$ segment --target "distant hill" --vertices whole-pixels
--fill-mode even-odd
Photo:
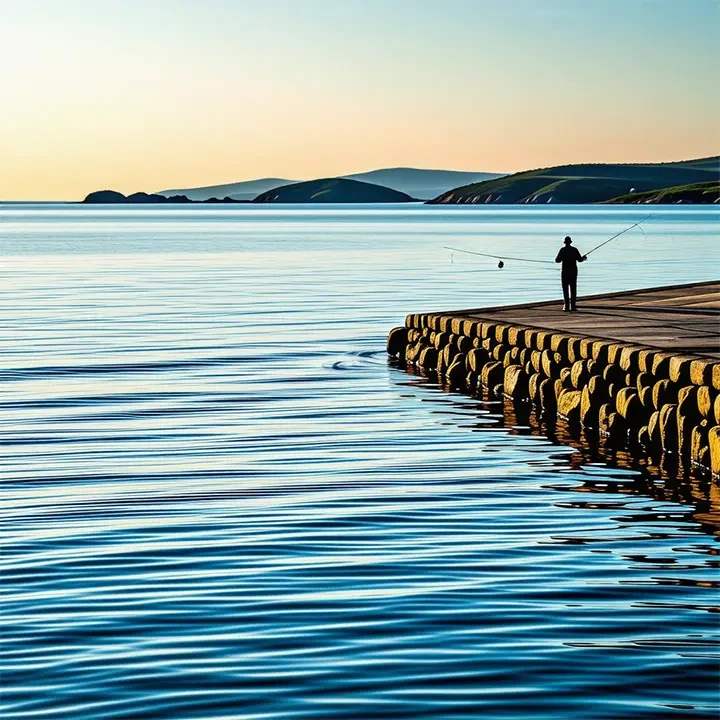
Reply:
[[[439,204],[520,203],[553,203],[566,204],[603,202],[632,192],[640,193],[672,187],[720,180],[720,156],[686,161],[650,164],[589,164],[567,165],[522,172],[496,179],[462,186],[441,194],[430,202]]]
[[[243,202],[227,197],[222,199],[212,198],[200,201],[195,201],[190,199],[184,195],[175,195],[167,197],[159,194],[150,194],[143,192],[137,192],[127,196],[119,192],[111,190],[102,190],[89,193],[82,202],[89,204],[185,204],[197,202],[208,203],[234,203]]]
[[[285,185],[261,194],[253,201],[257,203],[387,203],[412,202],[413,198],[409,195],[384,186],[343,178],[326,178]]]
[[[254,180],[225,184],[185,189],[174,189],[161,191],[156,194],[167,196],[184,194],[192,200],[198,201],[205,200],[215,197],[230,197],[236,200],[252,200],[260,194],[274,188],[295,182],[293,180],[277,178],[264,178]]]
[[[346,178],[382,185],[410,195],[415,198],[423,200],[429,200],[450,189],[471,183],[475,183],[501,177],[499,173],[460,171],[408,168],[389,168],[342,176]]]
[[[672,187],[653,191],[631,193],[606,201],[613,204],[674,204],[678,203],[707,204],[720,203],[720,183],[713,181],[711,182]]]
[[[499,173],[473,172],[408,168],[387,168],[337,177],[381,185],[407,194],[417,199],[429,200],[448,190],[461,185],[500,177]],[[263,178],[249,181],[193,188],[164,190],[157,193],[165,196],[183,194],[193,200],[203,200],[213,197],[229,197],[242,200],[252,200],[259,195],[273,189],[297,182],[293,180],[276,178]]]

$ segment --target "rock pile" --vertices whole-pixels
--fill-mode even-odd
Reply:
[[[394,328],[388,336],[387,352],[448,388],[473,394],[492,393],[512,398],[516,402],[531,404],[539,416],[557,415],[590,433],[596,433],[617,447],[626,447],[634,454],[657,460],[669,455],[682,464],[703,467],[720,477],[720,362],[708,357],[682,355],[627,343],[454,316],[431,314],[409,314],[405,327]]]

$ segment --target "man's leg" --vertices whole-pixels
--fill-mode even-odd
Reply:
[[[565,275],[562,275],[561,278],[563,292],[564,304],[564,310],[566,311],[570,310],[569,280]]]
[[[572,310],[576,310],[577,290],[577,277],[576,275],[570,278],[570,285],[571,307]]]

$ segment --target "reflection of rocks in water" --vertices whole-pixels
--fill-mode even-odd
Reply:
[[[536,403],[529,400],[507,397],[499,387],[491,389],[479,383],[475,396],[478,401],[478,417],[471,427],[477,431],[504,428],[509,434],[542,436],[559,445],[573,447],[576,452],[559,456],[571,469],[580,470],[589,464],[603,464],[611,467],[632,470],[637,473],[632,480],[588,479],[573,490],[579,493],[645,495],[660,501],[695,505],[695,511],[676,518],[699,523],[707,533],[720,533],[720,486],[712,478],[707,469],[690,462],[679,453],[669,454],[662,451],[662,446],[647,454],[637,440],[627,433],[602,432],[597,428],[588,427],[559,416],[550,402],[542,398]],[[417,385],[431,385],[452,392],[449,385],[437,385],[434,378],[421,369],[401,364],[397,366],[418,378]],[[572,506],[591,508],[597,505],[588,499]],[[631,516],[626,522],[640,522],[639,516]],[[604,502],[603,507],[611,507]]]

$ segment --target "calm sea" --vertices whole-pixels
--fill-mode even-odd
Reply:
[[[581,718],[716,718],[720,654],[718,547],[707,511],[648,490],[637,473],[589,462],[571,448],[502,425],[500,414],[472,399],[445,393],[386,364],[385,336],[406,314],[558,297],[556,267],[509,262],[499,271],[494,261],[451,253],[442,246],[552,260],[566,233],[583,252],[648,213],[646,207],[125,207],[0,205],[0,466],[2,470],[1,699],[2,718]],[[718,278],[718,208],[659,208],[648,222],[599,251],[581,269],[580,294]]]

